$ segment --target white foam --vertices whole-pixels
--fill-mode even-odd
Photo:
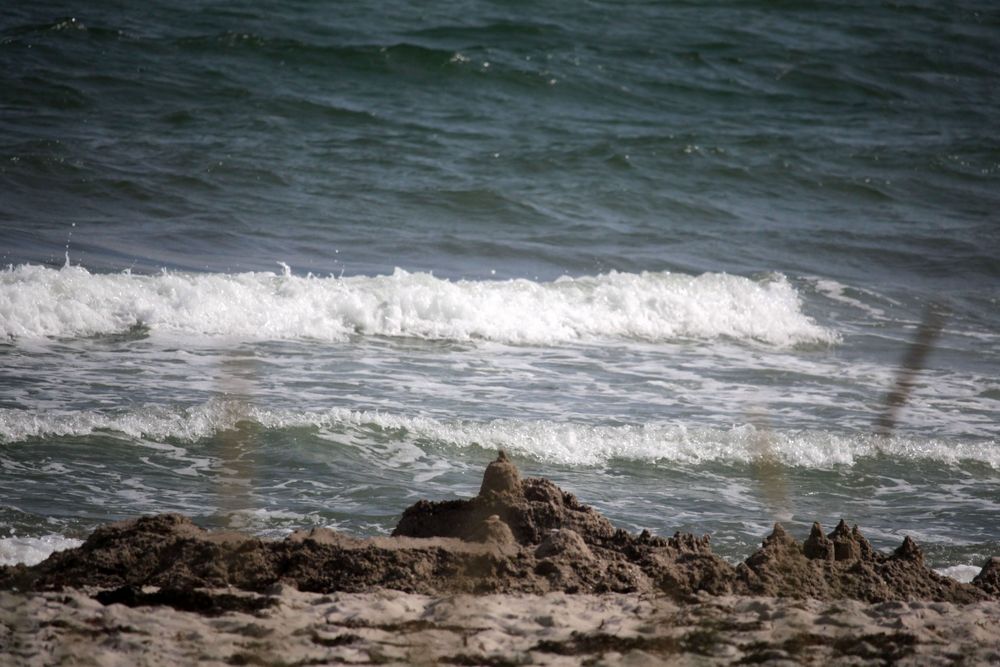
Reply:
[[[753,463],[765,459],[812,469],[854,465],[859,459],[883,456],[899,460],[926,460],[949,464],[973,460],[1000,469],[1000,447],[995,440],[952,440],[898,435],[887,439],[867,433],[839,433],[811,430],[765,430],[748,423],[724,428],[668,423],[611,426],[559,421],[502,419],[487,421],[442,420],[428,417],[342,409],[314,412],[269,410],[233,401],[213,401],[198,407],[174,411],[152,409],[121,413],[87,412],[39,415],[26,410],[0,409],[0,442],[20,442],[40,437],[88,435],[94,433],[121,433],[132,439],[173,439],[191,442],[235,427],[241,421],[253,421],[267,428],[316,427],[324,438],[330,429],[355,431],[349,438],[364,447],[366,429],[397,431],[400,458],[411,463],[428,441],[439,446],[501,448],[540,460],[568,465],[597,465],[613,459],[644,461],[671,461],[686,464],[713,462]]]
[[[460,447],[479,446],[491,449],[502,448],[545,461],[568,465],[597,465],[613,459],[645,461],[669,461],[694,464],[718,461],[752,463],[765,459],[777,461],[787,465],[814,468],[854,465],[857,460],[881,455],[897,459],[930,460],[948,463],[974,459],[1000,469],[1000,452],[995,441],[969,443],[902,437],[886,439],[867,434],[837,434],[820,431],[764,431],[748,423],[723,429],[669,423],[620,426],[601,426],[549,421],[496,420],[488,422],[444,422],[424,417],[408,418],[368,413],[348,413],[340,417],[358,424],[373,423],[382,428],[402,428],[415,439],[428,439]]]
[[[847,295],[846,290],[851,289],[874,296],[874,293],[856,288],[851,288],[836,281],[831,279],[817,279],[815,281],[815,287],[817,291],[832,300],[840,302],[858,309],[866,313],[876,319],[884,319],[885,311],[881,309],[868,305],[860,300]],[[898,305],[893,301],[894,305]]]
[[[970,565],[956,565],[937,569],[934,570],[939,574],[949,577],[963,583],[969,583],[980,573],[982,568]]]
[[[257,508],[253,509],[238,510],[230,513],[227,519],[227,525],[229,529],[244,531],[251,531],[260,536],[280,539],[295,530],[310,526],[324,526],[335,530],[339,528],[339,524],[324,520],[315,514],[306,514],[280,509]]]
[[[81,545],[82,541],[65,537],[55,534],[51,534],[40,537],[23,537],[13,536],[5,538],[0,538],[0,565],[14,565],[20,563],[31,566],[41,562],[50,556],[54,552],[76,547]]]
[[[211,402],[191,409],[171,410],[153,406],[141,411],[109,413],[93,411],[67,412],[63,413],[52,411],[41,414],[24,410],[0,408],[0,442],[18,442],[41,437],[78,437],[104,432],[119,433],[136,440],[148,438],[159,440],[170,439],[191,442],[235,427],[238,422],[245,420],[258,422],[267,427],[280,427],[285,425],[277,414],[242,406],[236,402]]]
[[[93,274],[80,267],[68,265],[58,269],[23,264],[0,273],[0,338],[70,337],[122,333],[139,324],[151,332],[257,340],[306,339],[341,340],[355,334],[461,340],[481,339],[520,344],[543,344],[610,339],[668,340],[729,338],[780,346],[836,343],[837,334],[816,324],[802,312],[799,295],[782,275],[759,281],[725,274],[613,273],[543,282],[524,280],[490,281],[445,280],[426,273],[409,273],[400,269],[385,277],[295,277],[285,265],[281,273],[201,274],[163,272],[157,275]]]

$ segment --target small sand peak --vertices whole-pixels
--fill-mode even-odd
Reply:
[[[501,519],[498,515],[494,514],[484,519],[481,525],[474,535],[476,541],[499,545],[511,545],[516,544],[516,540],[508,524]]]
[[[763,548],[774,547],[783,547],[796,546],[796,542],[792,536],[788,533],[781,523],[776,522],[773,527],[772,531],[769,535],[765,537],[762,543]]]
[[[479,492],[479,496],[485,496],[491,493],[518,493],[521,489],[520,473],[517,468],[509,459],[503,450],[499,450],[497,459],[490,463],[485,470],[481,487]]]
[[[893,552],[893,556],[898,559],[913,561],[922,564],[924,560],[924,556],[922,551],[913,539],[907,535],[900,546]]]
[[[851,534],[851,531],[844,519],[842,517],[834,529],[828,536],[829,538],[833,540],[849,538]]]
[[[845,520],[841,519],[834,530],[828,536],[833,544],[835,561],[870,560],[873,552],[871,545],[861,533],[855,523],[853,529],[849,528]]]
[[[835,556],[835,549],[833,541],[825,535],[819,522],[813,522],[810,534],[803,544],[803,552],[806,557],[813,560],[834,560]]]
[[[873,558],[875,552],[870,542],[864,536],[856,523],[852,529],[852,537],[857,543],[860,549],[861,559],[870,560]]]

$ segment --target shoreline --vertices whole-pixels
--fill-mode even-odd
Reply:
[[[749,663],[882,664],[976,664],[1000,661],[1000,557],[989,559],[972,583],[961,583],[927,568],[920,548],[908,536],[892,554],[875,551],[860,532],[843,521],[827,535],[817,523],[804,541],[795,540],[779,525],[745,561],[733,565],[712,552],[709,537],[678,533],[671,537],[628,533],[544,478],[522,478],[503,452],[486,469],[478,497],[466,500],[420,501],[406,509],[392,537],[354,538],[326,529],[299,531],[282,540],[265,540],[239,533],[203,530],[181,515],[155,515],[101,526],[81,546],[56,553],[35,566],[0,566],[0,642],[15,664],[176,664],[194,662],[210,664],[572,664]]]

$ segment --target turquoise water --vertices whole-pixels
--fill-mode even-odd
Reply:
[[[711,532],[716,549],[731,559],[745,555],[778,518],[802,534],[813,520],[857,522],[882,549],[911,533],[939,567],[973,564],[1000,551],[997,420],[1000,409],[1000,268],[996,214],[1000,200],[1000,140],[997,135],[1000,12],[989,3],[583,3],[461,3],[440,10],[416,5],[287,3],[265,10],[252,3],[161,3],[142,9],[97,1],[80,10],[56,3],[21,3],[0,15],[0,263],[0,534],[0,559],[35,558],[109,520],[149,512],[182,511],[208,526],[237,526],[273,536],[302,525],[328,525],[358,534],[385,533],[413,500],[475,494],[483,465],[503,446],[527,473],[547,475],[631,530]],[[891,436],[879,437],[874,429],[928,306],[948,313]]]

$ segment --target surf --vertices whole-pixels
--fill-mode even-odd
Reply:
[[[564,276],[549,282],[522,279],[500,280],[448,280],[432,274],[395,269],[391,274],[370,276],[296,276],[286,266],[282,272],[208,273],[162,272],[158,274],[96,273],[70,264],[58,269],[35,265],[12,266],[0,274],[0,336],[8,340],[81,337],[99,335],[176,334],[195,339],[348,341],[355,335],[463,341],[482,340],[525,345],[551,345],[612,340],[666,341],[727,339],[779,347],[837,344],[838,332],[819,324],[803,311],[801,296],[782,273],[755,279],[723,273],[705,273],[697,276],[667,272],[609,273],[576,277]]]

